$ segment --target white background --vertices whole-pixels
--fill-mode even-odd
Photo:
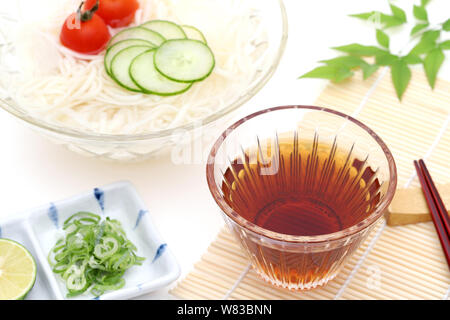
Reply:
[[[0,109],[0,143],[1,147],[0,164],[0,219],[6,218],[40,205],[65,198],[90,189],[120,180],[129,180],[135,185],[148,207],[154,222],[180,263],[182,270],[181,280],[193,267],[223,226],[222,218],[209,192],[205,178],[205,165],[173,165],[170,156],[155,159],[139,164],[115,164],[82,157],[49,142],[21,124],[4,111]],[[266,86],[239,111],[241,116],[257,110],[277,105],[294,104],[312,104],[327,82],[320,80],[297,80],[298,76],[315,67],[319,60],[335,57],[336,53],[329,47],[356,42],[375,45],[375,33],[373,29],[356,19],[350,18],[347,14],[378,10],[389,12],[388,2],[384,0],[317,0],[313,1],[295,0],[285,0],[289,21],[289,37],[287,49],[278,70]],[[431,21],[441,22],[449,18],[450,4],[449,0],[433,0],[429,6]],[[398,50],[409,40],[406,33],[397,32],[391,40],[394,50]],[[170,298],[168,287],[140,298],[153,299]],[[393,3],[408,9],[408,19],[412,21],[412,4],[420,1],[400,0]],[[450,64],[448,60],[439,74],[441,78],[450,79]],[[446,54],[450,61],[450,51]]]

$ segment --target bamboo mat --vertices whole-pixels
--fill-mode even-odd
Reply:
[[[238,244],[227,230],[223,230],[191,272],[170,293],[182,299],[449,299],[450,287],[450,273],[432,222],[396,227],[387,226],[383,219],[335,279],[329,282],[326,286],[307,291],[299,292],[274,287],[260,278],[251,267]],[[386,142],[393,154],[397,164],[399,178],[398,187],[420,186],[413,165],[413,159],[424,158],[436,183],[450,182],[450,82],[439,80],[433,92],[429,87],[422,71],[414,71],[412,81],[400,104],[397,99],[390,78],[389,70],[385,68],[381,70],[369,80],[354,79],[339,85],[329,83],[316,102],[316,105],[332,108],[356,117],[375,131]]]

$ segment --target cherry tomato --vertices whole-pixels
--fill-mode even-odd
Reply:
[[[139,7],[139,4],[137,0],[100,0],[99,8],[97,14],[102,17],[106,24],[107,24],[114,28],[123,27],[128,26],[133,20],[136,12]],[[85,7],[87,9],[91,9],[95,4],[97,0],[86,0]]]
[[[61,30],[60,39],[61,43],[66,47],[77,52],[85,54],[92,54],[92,55],[100,53],[106,46],[111,37],[107,26],[101,17],[95,14],[95,9],[81,12],[81,5],[77,12],[70,15],[66,20]]]

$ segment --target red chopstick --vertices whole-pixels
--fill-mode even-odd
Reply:
[[[448,217],[448,213],[437,190],[425,164],[423,160],[414,161],[414,163],[428,206],[430,210],[432,219],[435,225],[447,262],[450,268],[450,222]]]
[[[433,181],[424,161],[422,159],[418,161],[420,165],[421,165],[422,169],[432,193],[435,203],[436,203],[440,213],[445,230],[446,228],[447,236],[450,237],[450,218],[448,214],[448,211],[445,206],[439,193]]]

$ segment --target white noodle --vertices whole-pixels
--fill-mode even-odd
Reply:
[[[9,84],[19,105],[33,115],[53,123],[81,131],[111,134],[134,134],[151,132],[174,127],[202,119],[220,110],[228,102],[245,93],[245,89],[255,80],[258,73],[265,65],[267,50],[257,54],[254,45],[267,41],[264,25],[259,20],[254,18],[254,10],[247,5],[247,0],[226,1],[216,0],[140,0],[140,8],[137,12],[133,26],[152,19],[167,19],[177,23],[194,25],[203,31],[216,57],[216,66],[212,74],[204,81],[196,84],[184,94],[168,97],[162,97],[131,92],[120,87],[105,73],[102,56],[95,56],[78,54],[60,45],[58,38],[60,28],[64,20],[73,9],[74,0],[56,0],[60,9],[52,17],[45,19],[46,23],[25,25],[17,44],[22,45],[21,58],[24,62],[24,74]]]

